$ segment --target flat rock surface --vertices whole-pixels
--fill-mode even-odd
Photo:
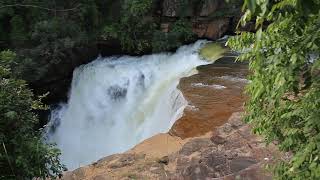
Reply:
[[[271,174],[264,169],[264,165],[272,163],[284,155],[278,152],[273,144],[266,146],[263,140],[259,137],[251,133],[251,129],[249,125],[242,123],[241,118],[241,113],[233,113],[227,122],[221,126],[202,136],[194,138],[182,139],[165,134],[161,134],[153,137],[145,141],[126,153],[109,156],[102,159],[91,165],[80,168],[73,171],[65,173],[63,179],[68,180],[76,180],[81,179],[85,180],[130,179],[167,179],[174,180],[187,179],[185,180],[222,179],[230,180],[237,179],[263,180],[271,179]]]

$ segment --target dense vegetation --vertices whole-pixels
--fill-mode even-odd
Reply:
[[[40,99],[34,99],[33,93],[28,88],[25,81],[13,78],[12,77],[11,67],[19,61],[16,56],[16,54],[10,51],[2,51],[0,54],[0,133],[0,140],[1,144],[0,151],[0,179],[31,179],[34,177],[52,177],[60,174],[64,168],[59,159],[60,152],[51,145],[43,144],[41,137],[41,132],[36,129],[38,122],[38,118],[32,110],[46,108],[41,104]]]
[[[117,41],[125,52],[139,53],[149,50],[155,52],[174,49],[186,42],[192,41],[194,37],[188,17],[183,15],[186,11],[181,10],[181,15],[170,27],[169,32],[161,31],[160,23],[155,18],[154,0],[67,0],[1,0],[0,5],[0,142],[0,179],[30,179],[34,177],[58,176],[64,168],[59,161],[60,152],[51,145],[43,144],[39,128],[39,120],[33,110],[45,108],[28,87],[27,82],[31,83],[43,78],[52,65],[66,60],[68,50],[78,47],[83,47],[100,40]],[[264,135],[269,142],[277,142],[281,150],[292,153],[293,158],[278,163],[274,170],[277,179],[320,179],[320,61],[319,57],[320,47],[320,0],[304,0],[244,0],[244,7],[246,11],[240,23],[243,24],[255,18],[257,33],[242,32],[237,36],[230,39],[228,43],[233,49],[244,52],[238,59],[249,60],[252,73],[250,77],[251,82],[247,89],[250,97],[246,105],[246,120],[254,125],[254,131]],[[197,3],[201,0],[181,0],[180,4]]]
[[[153,19],[155,2],[151,0],[121,0],[117,1],[107,0],[6,0],[1,0],[0,5],[0,113],[0,179],[30,179],[38,177],[58,176],[65,167],[59,162],[60,151],[52,145],[43,144],[39,120],[34,110],[44,108],[38,99],[34,97],[33,93],[28,84],[36,82],[46,77],[48,70],[62,61],[68,61],[68,54],[70,50],[92,45],[101,40],[114,40],[119,42],[124,52],[139,53],[146,51],[160,51],[173,49],[194,38],[190,25],[183,17],[174,24],[169,33],[162,33],[159,22]]]
[[[269,142],[277,142],[281,150],[291,152],[293,156],[290,160],[280,162],[274,169],[275,174],[277,179],[320,179],[320,61],[319,57],[320,47],[320,0],[284,0],[274,1],[262,0],[258,1],[252,0],[245,0],[244,6],[246,10],[241,22],[244,23],[252,18],[256,18],[257,33],[251,33],[244,32],[229,41],[229,45],[235,49],[245,52],[238,58],[242,60],[249,60],[252,73],[250,77],[252,82],[247,89],[250,98],[246,105],[246,120],[254,125],[254,131],[264,135]],[[263,27],[266,21],[270,25],[266,28]]]
[[[30,82],[35,82],[43,78],[48,70],[54,65],[66,59],[68,52],[74,48],[84,47],[101,40],[114,40],[120,43],[124,52],[135,53],[139,53],[147,51],[152,51],[156,52],[173,49],[194,38],[190,24],[182,18],[181,20],[174,24],[170,33],[164,33],[160,31],[160,22],[154,18],[155,8],[157,1],[151,0],[121,0],[117,1],[107,0],[69,0],[71,1],[57,0],[52,1],[46,0],[4,0],[0,2],[0,50],[9,49],[15,50],[21,61],[14,68],[14,74]],[[188,0],[180,0],[183,2]]]
[[[65,60],[66,52],[72,48],[85,46],[96,39],[99,34],[99,29],[101,29],[104,23],[102,17],[107,15],[103,5],[104,1],[84,0],[79,1],[71,0],[72,1],[56,0],[52,1],[46,0],[34,0],[30,1],[16,0],[4,0],[0,2],[0,49],[10,49],[15,50],[20,61],[14,68],[14,73],[19,77],[23,77],[24,79],[32,82],[41,79],[51,66],[53,64],[57,64],[61,61]]]
[[[105,39],[112,38],[119,39],[122,47],[125,50],[138,53],[151,49],[155,52],[170,50],[174,49],[180,46],[184,43],[195,39],[194,35],[191,29],[191,25],[181,14],[181,18],[178,21],[174,23],[169,33],[162,32],[159,27],[160,25],[152,16],[154,4],[155,0],[124,0],[124,1],[121,7],[121,17],[118,21],[114,22],[109,25],[105,26],[102,35]],[[183,3],[188,0],[179,0]]]

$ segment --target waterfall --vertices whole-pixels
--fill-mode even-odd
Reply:
[[[62,152],[62,162],[71,170],[93,162],[105,156],[116,153],[124,152],[145,139],[162,132],[167,132],[176,120],[181,117],[184,109],[187,105],[187,103],[177,86],[181,78],[191,75],[196,67],[208,63],[199,59],[198,52],[199,49],[206,41],[199,41],[192,45],[184,46],[178,49],[176,53],[166,53],[136,57],[125,56],[117,57],[99,58],[88,64],[78,67],[74,72],[68,103],[59,105],[57,108],[52,110],[49,124],[48,124],[46,137],[48,142],[55,142]]]

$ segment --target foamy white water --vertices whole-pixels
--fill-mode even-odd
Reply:
[[[162,132],[167,132],[176,120],[181,117],[184,109],[188,105],[182,94],[177,88],[180,78],[191,75],[195,67],[208,63],[200,60],[197,51],[205,41],[199,41],[192,45],[181,47],[175,54],[161,54],[138,57],[131,57],[127,56],[119,57],[100,58],[86,65],[81,66],[74,71],[72,84],[68,103],[60,105],[60,107],[52,111],[50,123],[48,124],[47,137],[49,142],[55,142],[62,152],[62,162],[71,170],[93,162],[105,156],[116,153],[124,152],[145,139]]]
[[[192,83],[191,86],[195,87],[206,88],[221,89],[225,89],[226,87],[221,85],[215,84],[210,84],[212,85],[200,83]]]

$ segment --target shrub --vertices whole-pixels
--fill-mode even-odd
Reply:
[[[195,40],[195,35],[192,31],[192,25],[188,21],[184,19],[180,19],[173,24],[172,27],[169,32],[156,31],[153,33],[152,46],[153,52],[159,52],[163,51],[172,50],[179,47],[183,45],[183,43],[189,42]]]
[[[148,18],[147,15],[150,11],[152,6],[152,0],[124,0],[121,7],[121,14],[122,16],[119,21],[105,27],[102,35],[105,39],[112,38],[119,40],[123,49],[130,52],[134,52],[139,53],[147,49],[151,49],[151,44],[150,39],[152,39],[152,34],[155,29],[155,25],[152,21],[151,17]]]
[[[256,18],[257,33],[242,33],[238,36],[231,38],[228,43],[232,48],[244,52],[239,58],[241,60],[249,60],[252,74],[249,78],[252,82],[247,88],[247,93],[251,96],[246,104],[246,121],[254,124],[254,132],[264,135],[268,142],[277,141],[281,150],[291,152],[294,156],[288,161],[279,162],[274,170],[277,179],[320,179],[320,80],[320,61],[319,57],[320,47],[320,2],[315,0],[304,1],[300,0],[261,1],[245,0],[244,7],[247,9],[241,21],[242,25],[252,18]],[[267,28],[263,30],[263,25],[266,20],[269,24]]]
[[[39,109],[46,108],[41,104],[40,100],[34,100],[33,95],[30,89],[28,89],[27,84],[22,80],[15,79],[11,77],[11,66],[15,64],[16,57],[15,53],[8,51],[4,51],[0,53],[0,144],[0,179],[31,179],[34,177],[54,177],[60,174],[64,168],[64,167],[59,160],[60,151],[52,145],[44,144],[41,137],[41,131],[34,128],[38,126],[39,121],[37,117],[33,112],[34,109]]]

